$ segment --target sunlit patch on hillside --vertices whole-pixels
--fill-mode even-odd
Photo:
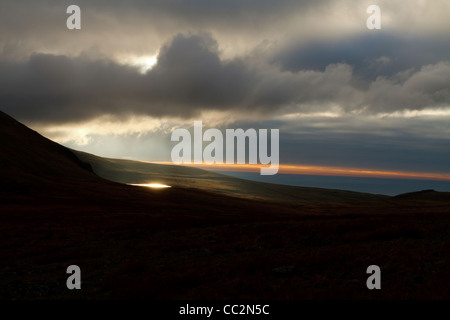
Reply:
[[[156,183],[151,183],[149,184],[130,184],[130,185],[143,187],[154,188],[168,188],[172,187],[164,184]]]

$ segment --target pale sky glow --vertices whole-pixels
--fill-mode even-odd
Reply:
[[[163,119],[146,116],[132,116],[120,118],[107,115],[96,118],[86,122],[64,124],[60,125],[44,125],[37,123],[32,126],[43,135],[59,143],[73,143],[77,146],[82,147],[92,142],[92,135],[100,135],[104,136],[108,135],[123,136],[137,135],[137,137],[150,133],[155,133],[169,135],[174,129],[182,127],[191,127],[194,121],[201,119],[205,126],[210,127],[225,126],[239,119],[245,119],[244,115],[237,114],[231,117],[222,112],[205,112],[200,116],[189,119],[185,119],[167,118]]]
[[[377,117],[382,118],[388,117],[397,118],[407,118],[430,117],[445,117],[450,119],[450,107],[445,108],[417,110],[411,110],[399,111],[392,113],[388,113],[378,114]]]
[[[123,64],[130,65],[137,68],[141,74],[145,74],[145,73],[153,68],[157,63],[157,55],[147,56],[136,56],[130,55],[132,56],[124,56],[118,59],[118,62]]]
[[[299,119],[304,118],[338,118],[342,116],[342,112],[336,111],[335,112],[331,111],[329,112],[320,112],[312,113],[314,112],[306,113],[298,113],[286,114],[279,117],[280,119],[291,120]]]
[[[36,129],[44,135],[60,143],[75,142],[76,145],[83,146],[89,143],[92,139],[91,135],[121,135],[125,136],[135,134],[139,135],[153,132],[170,133],[174,127],[182,125],[182,122],[170,119],[165,120],[148,117],[131,117],[127,119],[114,118],[110,116],[104,116],[87,122],[61,125],[43,126],[36,125]]]

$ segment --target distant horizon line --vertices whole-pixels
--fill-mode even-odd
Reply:
[[[401,179],[435,180],[450,181],[450,174],[446,173],[413,172],[403,171],[378,170],[357,168],[352,168],[332,166],[319,166],[307,165],[285,164],[280,164],[279,167],[278,174],[310,175],[323,176],[359,177],[362,178],[378,178]],[[188,163],[183,163],[179,166],[193,167],[211,171],[213,170],[224,171],[251,172],[257,173],[265,165],[255,164],[210,164],[204,163],[200,164]],[[124,158],[124,160],[130,160],[149,163],[168,165],[177,165],[169,161],[149,161]]]

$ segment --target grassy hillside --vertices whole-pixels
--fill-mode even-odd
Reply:
[[[200,189],[215,193],[244,198],[281,202],[296,203],[331,202],[368,201],[386,199],[386,196],[338,190],[291,186],[257,182],[233,177],[196,168],[173,165],[165,165],[126,160],[103,158],[79,151],[74,151],[81,161],[89,163],[97,175],[109,180],[124,183],[160,183],[178,187]]]

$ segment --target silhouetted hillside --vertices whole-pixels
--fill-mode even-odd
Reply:
[[[57,184],[63,180],[96,179],[89,165],[81,161],[68,149],[44,137],[15,120],[2,112],[0,112],[0,174],[2,178],[0,184],[3,190],[11,189],[12,186],[35,186],[45,182],[47,184]]]
[[[450,201],[450,193],[448,192],[438,192],[434,190],[424,190],[420,191],[408,193],[407,193],[395,196],[394,199],[411,200],[419,200],[438,201]]]

